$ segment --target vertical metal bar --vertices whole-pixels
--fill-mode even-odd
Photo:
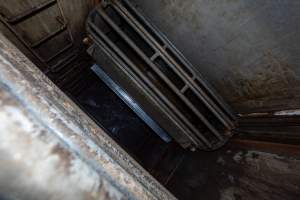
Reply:
[[[60,0],[57,0],[57,4],[58,8],[59,9],[64,22],[68,22],[67,21],[62,8],[60,4]],[[69,34],[71,44],[72,43],[74,43],[74,39],[72,34],[72,30],[71,32],[69,25],[68,27],[68,23],[64,23],[67,25],[67,29]]]
[[[70,43],[70,44],[66,46],[62,49],[60,50],[56,53],[50,57],[46,60],[47,63],[51,62],[53,60],[64,52],[71,48],[72,48],[73,44],[74,43]]]

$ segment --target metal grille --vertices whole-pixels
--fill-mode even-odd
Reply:
[[[196,147],[209,150],[218,148],[224,144],[231,135],[231,130],[234,125],[234,118],[226,106],[207,84],[195,71],[191,65],[173,45],[126,1],[102,1],[101,5],[91,12],[87,24],[87,28],[97,47],[103,50],[117,65],[121,70],[128,75],[134,84],[138,84],[142,90],[146,98],[156,102],[160,110],[166,114],[174,125],[178,127],[181,131],[181,137],[186,137],[190,141],[189,145],[181,144],[185,147]],[[176,133],[166,130],[172,137]],[[164,126],[159,119],[155,119],[162,127]],[[131,86],[123,85],[124,90]]]

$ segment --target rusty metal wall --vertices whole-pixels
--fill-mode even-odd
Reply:
[[[167,35],[200,72],[216,89],[234,109],[238,113],[245,113],[266,112],[300,108],[300,50],[299,46],[300,40],[300,27],[299,23],[300,17],[300,2],[292,0],[283,1],[273,0],[262,1],[258,0],[166,0],[131,0],[159,29]]]
[[[176,199],[125,152],[98,126],[65,95],[14,46],[0,33],[0,130],[0,199]]]

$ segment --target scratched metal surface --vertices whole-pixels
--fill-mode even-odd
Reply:
[[[300,38],[299,14],[300,2],[291,0],[286,1],[270,0],[262,1],[256,0],[158,0],[130,0],[171,40],[196,67],[199,72],[208,80],[233,108],[237,113],[267,112],[272,111],[300,108],[300,50],[299,46]]]

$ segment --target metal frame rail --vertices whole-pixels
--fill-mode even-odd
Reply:
[[[224,144],[231,135],[231,131],[234,126],[234,117],[225,104],[196,72],[193,67],[173,45],[155,28],[148,22],[125,0],[116,0],[112,1],[103,1],[90,15],[88,19],[87,26],[88,31],[95,43],[111,57],[118,66],[128,73],[133,80],[143,88],[148,98],[155,99],[160,108],[172,118],[175,124],[181,128],[183,134],[191,140],[194,146],[203,149],[209,150],[218,148]]]

